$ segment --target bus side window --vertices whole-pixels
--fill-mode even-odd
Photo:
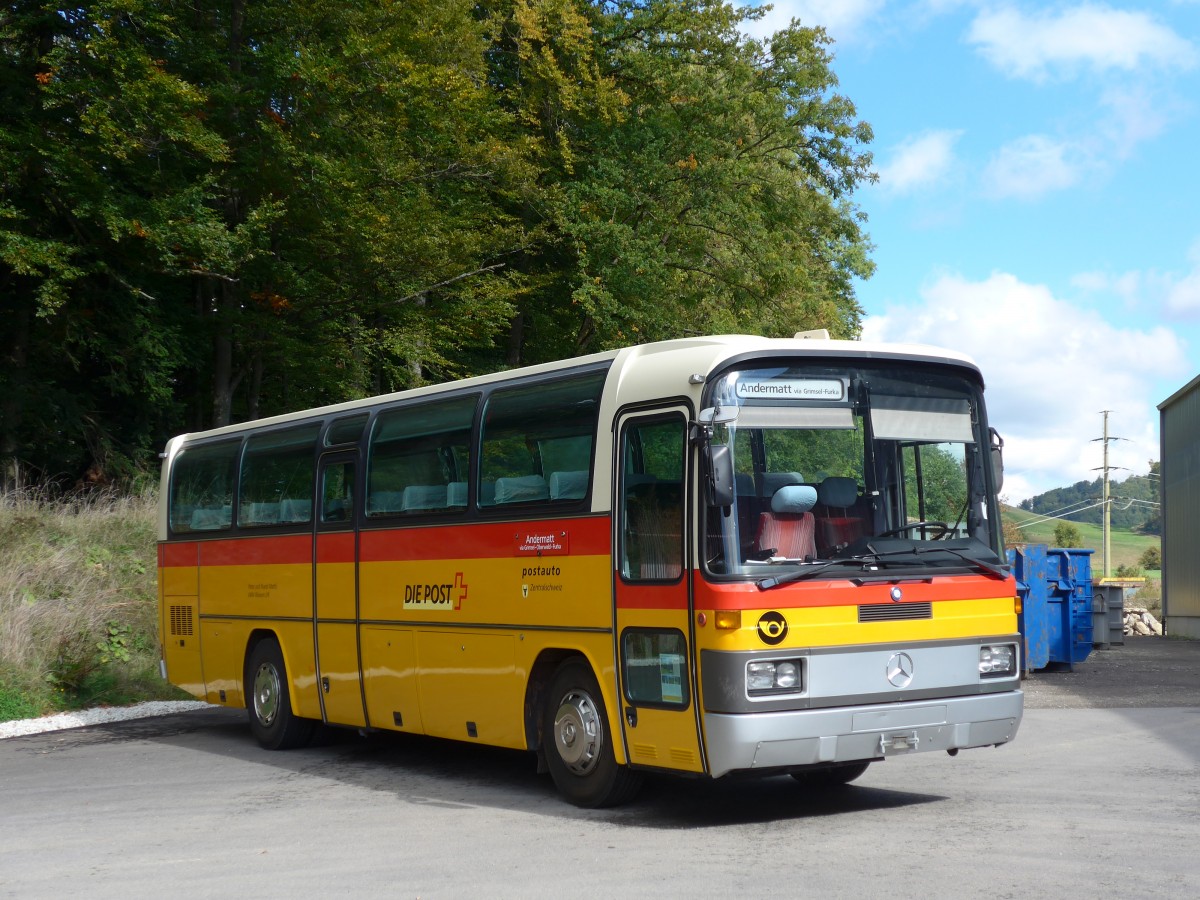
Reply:
[[[465,511],[470,463],[470,438],[477,398],[473,395],[406,406],[386,411],[377,418],[369,443],[367,474],[367,516],[422,515]]]
[[[480,506],[576,503],[587,497],[592,471],[592,454],[605,373],[594,373],[495,391],[488,399],[482,428]]]
[[[683,569],[683,485],[685,450],[685,427],[682,419],[631,424],[624,429],[622,437],[622,492],[621,496],[622,574],[626,580],[677,580]]]
[[[322,501],[321,522],[341,522],[352,521],[354,516],[353,490],[354,480],[354,463],[348,461],[327,465],[324,470],[324,482],[322,488]]]
[[[241,440],[216,444],[186,447],[175,460],[172,477],[169,518],[172,530],[176,533],[204,532],[230,529],[232,522],[232,511],[237,455],[241,445]]]
[[[242,459],[238,510],[238,526],[243,527],[310,523],[312,519],[312,501],[315,466],[314,452],[321,425],[313,424],[299,427],[253,435],[249,439]]]

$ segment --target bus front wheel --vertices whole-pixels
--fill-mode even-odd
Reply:
[[[281,649],[275,638],[265,638],[257,643],[250,652],[246,666],[247,706],[251,730],[260,745],[266,749],[279,750],[303,746],[309,742],[316,727],[313,721],[295,716],[291,708],[289,685]]]
[[[551,682],[543,720],[542,741],[547,764],[557,789],[570,802],[580,807],[593,808],[615,806],[632,799],[641,783],[640,775],[616,763],[604,703],[596,680],[589,666],[581,661],[571,660],[560,666]]]

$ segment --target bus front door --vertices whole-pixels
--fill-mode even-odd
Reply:
[[[687,558],[688,484],[688,413],[684,407],[675,407],[623,417],[620,423],[616,464],[617,488],[614,542],[617,557],[614,588],[621,713],[626,756],[630,764],[703,773],[704,767],[696,703]]]
[[[329,723],[356,726],[367,726],[362,690],[358,633],[357,544],[355,497],[356,453],[341,453],[324,456],[319,464],[314,562],[315,618],[317,670],[324,720]]]

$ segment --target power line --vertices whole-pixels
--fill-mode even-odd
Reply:
[[[1063,519],[1070,515],[1090,509],[1099,507],[1104,505],[1104,501],[1102,500],[1089,506],[1059,515],[1045,515],[1040,518],[1023,523],[1016,524],[1016,528],[1020,529],[1045,522],[1050,520]]]

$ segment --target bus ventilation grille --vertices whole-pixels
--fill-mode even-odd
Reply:
[[[170,618],[170,635],[175,636],[192,636],[194,632],[193,619],[193,606],[171,606],[169,610]]]
[[[932,619],[932,604],[928,602],[916,602],[912,603],[895,603],[858,606],[858,619],[859,623],[866,622],[897,621],[927,619]]]

